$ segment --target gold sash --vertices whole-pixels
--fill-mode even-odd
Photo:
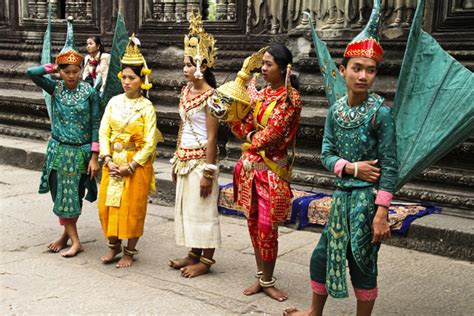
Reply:
[[[258,100],[256,104],[253,114],[253,122],[255,127],[257,131],[263,129],[267,126],[269,118],[276,105],[277,101],[272,101],[265,110],[265,111],[259,123],[258,118],[258,114],[262,105],[262,101]],[[268,168],[276,174],[281,178],[288,182],[290,181],[292,172],[291,171],[291,165],[288,170],[279,166],[277,163],[266,157],[266,153],[264,148],[257,153],[261,156]],[[245,142],[242,146],[243,151],[250,149],[250,144]],[[295,144],[293,141],[293,146]],[[294,146],[293,149],[294,152]]]

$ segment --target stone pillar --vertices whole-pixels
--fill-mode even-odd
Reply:
[[[47,18],[47,1],[45,0],[38,0],[37,3],[37,18],[39,19],[43,19]]]
[[[474,0],[463,0],[462,7],[464,9],[474,9]]]
[[[186,17],[188,21],[189,21],[190,14],[194,12],[196,15],[200,10],[200,1],[198,0],[188,0],[187,3],[187,17]]]
[[[174,0],[163,0],[164,4],[164,21],[174,21],[175,19],[175,5]]]
[[[86,19],[88,20],[92,20],[93,16],[92,11],[92,0],[87,0],[86,5]]]
[[[52,19],[57,19],[58,17],[58,8],[59,10],[58,4],[58,0],[50,0],[51,8],[51,15]]]
[[[66,0],[65,7],[65,16],[66,20],[69,16],[74,16],[75,6],[75,1],[67,0]]]
[[[4,26],[9,24],[9,11],[8,13],[9,1],[7,0],[5,0],[0,3],[0,26]]]
[[[79,20],[84,20],[86,16],[86,5],[85,0],[77,0],[76,5],[77,5],[76,14],[76,18]]]
[[[227,11],[227,19],[231,21],[235,21],[237,17],[237,7],[236,0],[228,0]]]
[[[227,1],[225,0],[217,0],[216,5],[216,19],[219,20],[226,20],[227,18]]]
[[[153,0],[153,19],[156,20],[160,21],[163,20],[164,16],[163,7],[163,1],[161,0]]]
[[[175,21],[178,23],[182,22],[187,21],[186,17],[186,0],[175,0]]]
[[[27,4],[28,10],[28,17],[31,18],[36,18],[37,16],[37,7],[36,0],[28,0]]]

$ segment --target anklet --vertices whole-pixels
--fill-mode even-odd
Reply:
[[[140,252],[139,251],[135,249],[131,250],[124,246],[123,245],[123,249],[124,255],[126,255],[132,257],[135,255],[136,255]]]
[[[116,248],[120,247],[121,243],[120,239],[119,241],[115,242],[117,243],[112,243],[109,241],[107,242],[107,246],[110,248],[115,250]]]
[[[255,275],[255,277],[260,279],[263,275],[263,271],[257,271]]]
[[[261,287],[265,288],[274,287],[276,283],[276,279],[275,277],[271,277],[273,278],[269,281],[263,281],[263,280],[261,277],[259,281]]]
[[[199,255],[198,255],[195,253],[191,251],[188,252],[188,257],[194,260],[198,260],[202,257]]]
[[[213,259],[209,259],[202,256],[201,256],[199,260],[202,263],[210,267],[211,266],[217,262]]]

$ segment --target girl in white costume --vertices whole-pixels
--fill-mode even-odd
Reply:
[[[200,16],[190,18],[191,26],[200,24],[201,27],[191,28],[190,35],[185,37],[185,51],[183,72],[188,85],[182,88],[179,107],[181,122],[176,151],[172,161],[173,167],[172,175],[176,185],[175,221],[176,241],[178,245],[191,248],[187,256],[181,259],[170,259],[169,266],[180,270],[183,277],[195,277],[209,272],[211,265],[215,263],[213,257],[215,249],[220,246],[221,242],[220,228],[218,216],[217,201],[219,193],[217,179],[218,175],[217,158],[217,142],[218,120],[209,113],[208,103],[216,86],[216,81],[210,69],[215,65],[215,55],[214,38],[203,30]]]

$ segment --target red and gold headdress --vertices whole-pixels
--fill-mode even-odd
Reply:
[[[67,31],[66,40],[65,44],[63,48],[56,58],[56,64],[61,65],[61,64],[76,65],[80,67],[82,66],[83,59],[85,58],[81,55],[78,51],[75,45],[73,31],[72,18],[70,17],[67,22]]]
[[[361,33],[357,36],[348,44],[344,53],[344,57],[352,58],[353,57],[364,57],[372,59],[377,62],[381,62],[384,52],[378,38],[380,17],[380,0],[375,0],[370,18],[368,23]]]

